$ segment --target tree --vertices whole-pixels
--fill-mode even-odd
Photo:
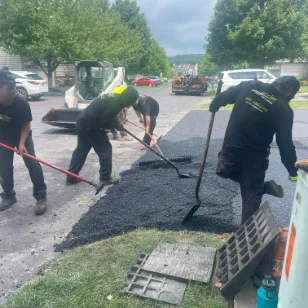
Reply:
[[[108,7],[108,1],[104,0],[26,0],[0,0],[0,45],[6,52],[23,56],[32,61],[41,68],[48,78],[48,86],[52,87],[52,73],[60,63],[72,62],[77,59],[91,59],[96,58],[114,60],[121,64],[138,63],[140,59],[138,55],[140,48],[140,38],[138,34],[122,23],[119,15],[106,11]]]
[[[199,74],[202,76],[209,76],[209,77],[217,75],[220,71],[221,70],[219,66],[213,62],[213,61],[210,54],[207,53],[203,58],[200,64],[199,69]]]
[[[141,38],[140,62],[140,64],[130,68],[131,73],[136,73],[146,66],[148,63],[151,52],[152,35],[150,29],[147,24],[147,21],[144,14],[140,12],[140,9],[136,1],[126,0],[115,0],[111,7],[111,10],[120,14],[122,22],[128,25],[129,28],[135,31],[137,31]]]
[[[218,0],[215,9],[214,16],[209,27],[209,34],[207,38],[206,47],[207,52],[211,54],[215,63],[226,68],[240,62],[247,61],[251,67],[264,67],[264,65],[270,64],[277,60],[286,58],[293,60],[303,54],[303,37],[307,31],[307,16],[302,6],[306,2],[301,0],[248,0],[244,1],[240,0]]]
[[[162,72],[165,76],[169,70],[170,74],[170,70],[167,56],[164,49],[160,47],[156,40],[153,37],[144,14],[140,12],[140,9],[135,0],[115,0],[111,7],[111,10],[120,13],[122,22],[126,23],[130,28],[132,30],[136,31],[140,35],[141,39],[140,61],[139,65],[134,66],[129,68],[131,73],[136,73],[141,72],[146,75],[158,75]]]

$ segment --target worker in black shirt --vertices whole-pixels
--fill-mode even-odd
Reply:
[[[263,194],[269,194],[278,197],[283,197],[283,189],[273,181],[264,182],[266,171],[268,167],[268,158],[270,151],[270,145],[276,133],[276,141],[280,151],[281,159],[289,174],[289,178],[292,182],[297,180],[297,170],[294,165],[297,159],[295,149],[292,138],[293,116],[293,111],[289,105],[289,101],[294,98],[300,87],[299,81],[294,76],[285,76],[277,78],[272,84],[267,84],[257,81],[243,82],[237,86],[231,87],[214,99],[210,106],[210,112],[217,112],[219,108],[228,104],[235,104],[230,117],[225,136],[222,149],[219,155],[216,173],[221,177],[228,178],[240,184],[242,200],[242,223],[249,219],[257,210],[260,205]]]
[[[145,134],[143,140],[146,144],[150,145],[151,141],[149,134],[149,132],[152,136],[156,125],[156,119],[159,113],[159,105],[157,101],[151,97],[149,96],[140,96],[137,100],[133,107],[139,119],[139,122],[144,124],[145,128]],[[141,148],[143,150],[147,148],[144,146]]]
[[[19,150],[21,154],[27,153],[35,157],[34,145],[32,137],[31,126],[32,116],[30,107],[28,103],[23,97],[16,93],[15,86],[15,80],[11,72],[7,71],[0,71],[0,142],[10,146]],[[8,209],[17,202],[16,195],[14,188],[13,165],[14,152],[0,146],[0,170],[1,184],[3,191],[1,194],[2,201],[0,204],[0,212]],[[37,162],[23,156],[24,163],[28,169],[33,186],[33,196],[37,201],[34,211],[37,216],[45,213],[47,204],[46,193],[46,187],[42,170],[41,165]]]
[[[78,136],[77,143],[77,147],[73,153],[69,168],[69,171],[78,175],[84,164],[88,154],[92,147],[93,147],[99,158],[100,166],[99,172],[101,184],[105,183],[107,185],[118,183],[121,178],[111,177],[112,169],[112,146],[106,133],[105,129],[111,129],[115,128],[119,131],[123,130],[123,125],[117,116],[120,111],[126,107],[128,108],[134,104],[139,96],[138,92],[133,86],[129,86],[120,94],[113,93],[109,94],[104,94],[100,97],[94,99],[88,107],[84,109],[78,118],[76,126]],[[68,185],[77,183],[79,181],[72,177],[68,176],[66,182]]]

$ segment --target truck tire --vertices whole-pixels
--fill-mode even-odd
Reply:
[[[41,97],[40,93],[39,95],[37,95],[31,96],[34,101],[39,101]]]

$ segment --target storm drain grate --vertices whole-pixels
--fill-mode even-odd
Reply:
[[[241,288],[249,278],[264,256],[272,246],[271,245],[276,238],[279,232],[279,228],[271,212],[268,202],[265,202],[255,214],[239,228],[233,236],[217,251],[216,268],[213,280],[213,291],[215,294],[215,288],[219,287],[223,296],[229,299],[233,297],[239,293]]]
[[[127,275],[127,285],[122,291],[122,292],[156,300],[176,305],[181,305],[187,285],[187,283],[185,280],[173,278],[168,278],[164,275],[159,274],[143,270],[142,268],[144,264],[148,257],[148,254],[141,254],[137,259],[137,264],[131,268]]]

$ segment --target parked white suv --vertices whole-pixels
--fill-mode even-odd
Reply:
[[[48,91],[48,85],[46,81],[38,75],[38,74],[26,71],[10,71],[12,72],[16,81],[16,89],[26,100],[30,97],[34,100],[39,100],[41,96],[47,93]]]
[[[235,86],[244,81],[247,81],[257,79],[265,83],[269,83],[273,82],[276,78],[271,74],[265,70],[263,69],[242,69],[240,70],[236,70],[224,71],[219,75],[219,79],[223,81],[222,90],[223,91],[227,89],[232,86]]]

